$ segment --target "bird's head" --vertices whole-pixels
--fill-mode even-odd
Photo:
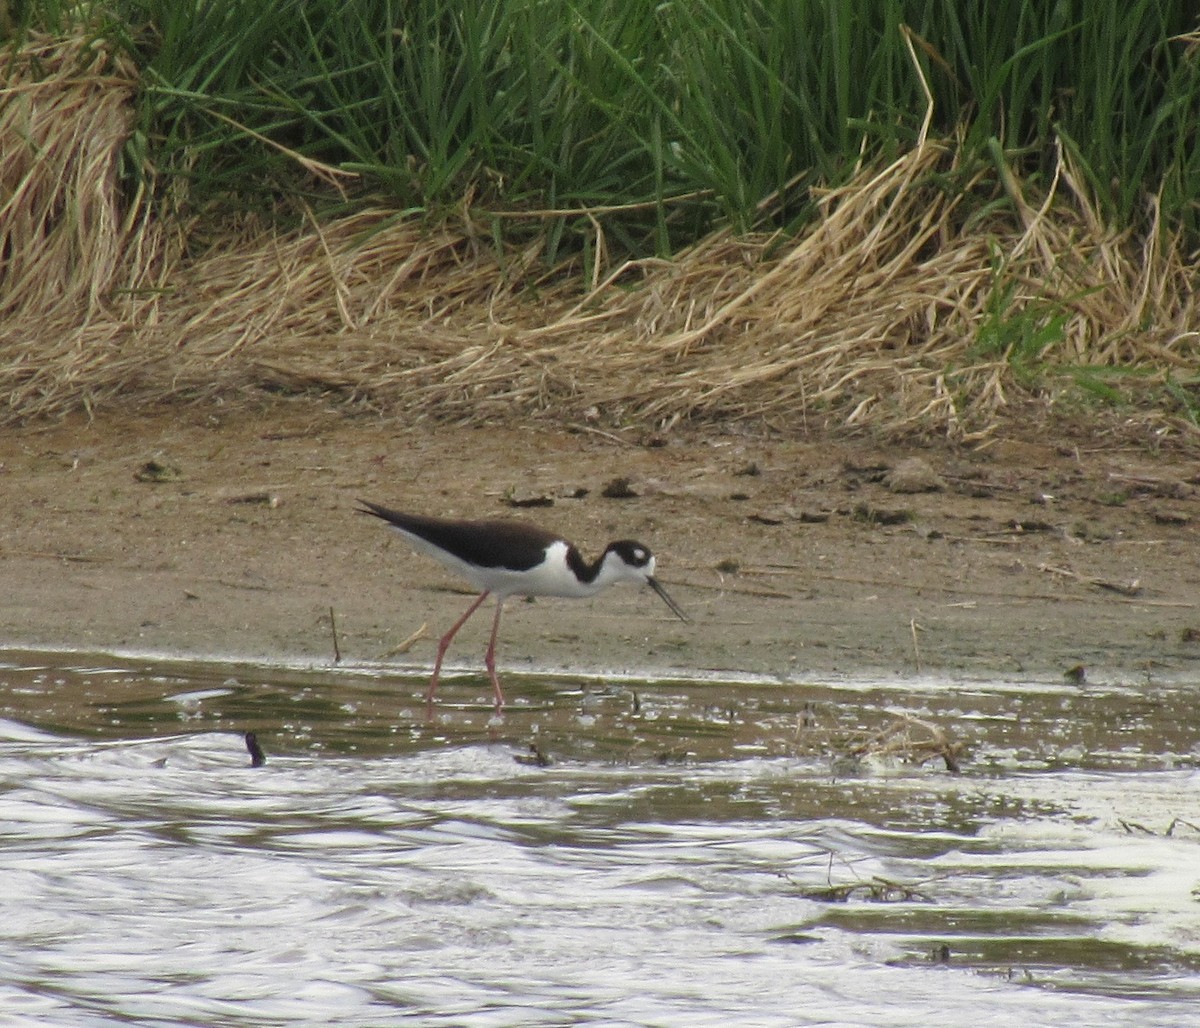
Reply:
[[[631,540],[621,540],[608,544],[601,563],[602,573],[612,581],[630,581],[647,584],[660,596],[676,616],[686,623],[689,619],[654,576],[656,564],[654,555],[644,544]]]

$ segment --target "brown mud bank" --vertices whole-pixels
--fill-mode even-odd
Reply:
[[[426,625],[410,652],[388,658],[399,670],[429,664],[436,639],[468,603],[460,582],[352,508],[360,496],[393,506],[447,515],[526,517],[562,531],[591,554],[612,537],[637,537],[657,552],[660,577],[693,620],[680,624],[652,592],[616,588],[588,601],[543,600],[508,605],[501,634],[500,670],[625,671],[714,676],[763,675],[804,682],[832,676],[937,676],[1062,680],[1077,667],[1095,681],[1185,676],[1200,671],[1200,471],[1193,459],[1131,447],[1007,440],[980,452],[829,439],[788,441],[695,428],[650,440],[585,429],[415,427],[339,412],[302,398],[257,409],[186,408],[6,430],[0,442],[0,645],[311,662],[334,659],[332,610],[341,654],[347,663],[371,662]],[[490,619],[482,614],[462,631],[449,655],[451,665],[480,666]]]

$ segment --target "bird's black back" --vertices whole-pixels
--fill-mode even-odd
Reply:
[[[467,563],[484,568],[504,567],[516,571],[527,571],[543,560],[548,545],[562,540],[555,534],[523,522],[502,519],[465,521],[445,519],[396,511],[361,499],[361,512],[372,514],[404,532],[411,534]]]

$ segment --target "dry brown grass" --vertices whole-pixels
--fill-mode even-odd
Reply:
[[[129,236],[119,199],[117,168],[120,152],[131,126],[129,99],[134,83],[127,70],[103,51],[78,42],[39,41],[18,52],[6,49],[0,59],[4,84],[0,100],[0,176],[4,206],[0,212],[0,243],[5,259],[0,311],[6,318],[31,319],[64,311],[90,313],[99,307],[120,273]]]
[[[790,431],[847,426],[977,439],[995,428],[1016,385],[1011,354],[973,351],[981,323],[1015,325],[1024,309],[1066,313],[1063,338],[1042,356],[1050,364],[1136,365],[1150,371],[1142,384],[1160,382],[1169,369],[1196,371],[1200,352],[1194,272],[1177,240],[1156,232],[1145,245],[1107,231],[1067,164],[1034,204],[1006,180],[1015,215],[980,216],[965,204],[971,190],[943,188],[947,175],[963,176],[952,143],[926,140],[887,166],[865,168],[849,183],[819,196],[820,217],[799,237],[712,235],[673,259],[623,263],[583,296],[576,276],[539,267],[536,246],[499,254],[467,227],[436,230],[377,209],[283,235],[268,232],[217,247],[200,259],[184,261],[171,233],[122,198],[115,171],[130,121],[131,72],[110,56],[73,42],[46,43],[9,62],[0,99],[0,254],[0,420],[52,415],[100,403],[149,403],[266,388],[325,390],[408,416],[474,421],[532,417],[650,426],[686,419],[743,419]],[[995,262],[1015,291],[997,312]]]

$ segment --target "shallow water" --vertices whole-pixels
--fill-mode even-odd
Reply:
[[[894,685],[507,679],[512,705],[499,719],[483,704],[489,689],[477,675],[450,679],[430,724],[416,678],[385,677],[369,669],[339,671],[9,654],[0,689],[0,1024],[309,1025],[451,1024],[728,1025],[1194,1025],[1200,993],[1200,684],[1144,681],[1076,685],[930,680]],[[255,730],[269,758],[252,769],[241,733]],[[937,749],[959,742],[957,775]]]

